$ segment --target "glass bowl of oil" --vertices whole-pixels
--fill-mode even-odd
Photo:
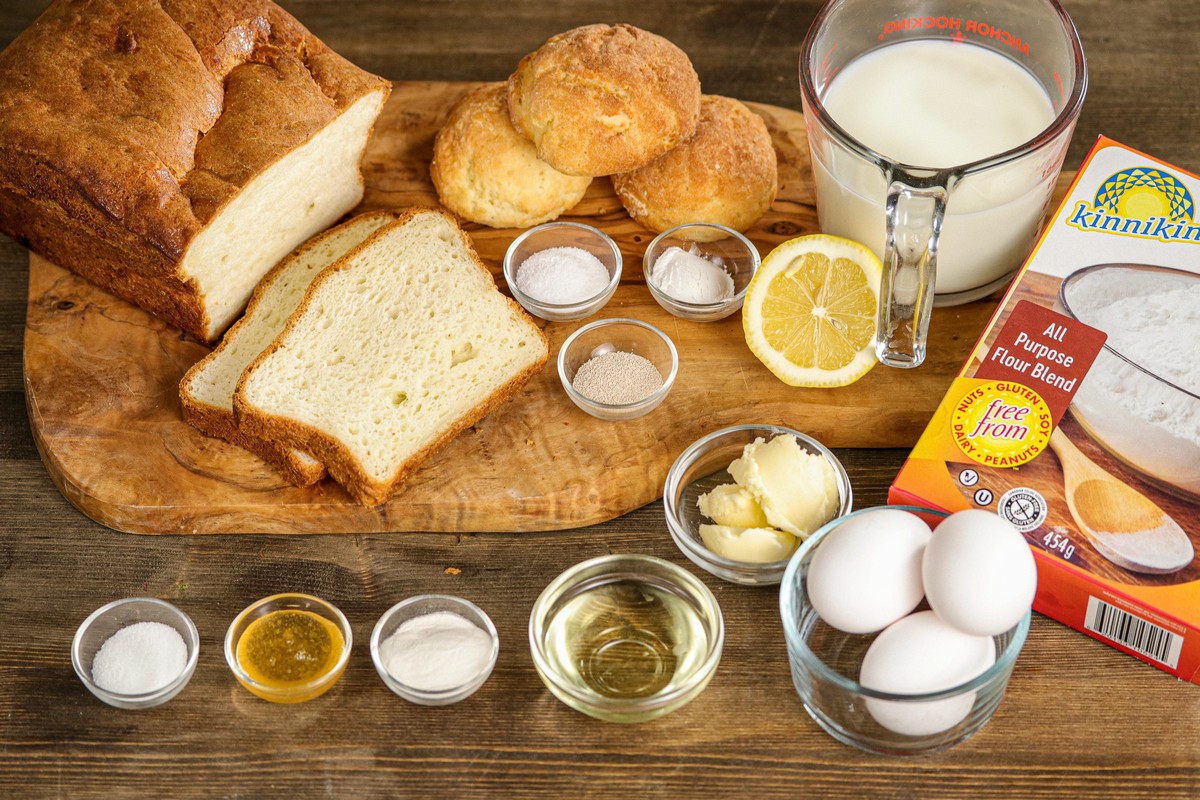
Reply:
[[[723,618],[715,596],[697,577],[672,563],[647,555],[617,555],[600,556],[574,565],[549,584],[536,601],[530,616],[529,633],[533,661],[543,682],[558,699],[578,711],[606,721],[629,723],[651,720],[670,713],[696,698],[709,683],[721,658],[724,634]]]
[[[339,680],[348,662],[352,644],[350,624],[340,610],[320,598],[305,594],[286,593],[266,597],[248,606],[232,621],[225,638],[224,649],[226,661],[239,683],[256,696],[273,702],[292,703],[307,701],[323,694]]]

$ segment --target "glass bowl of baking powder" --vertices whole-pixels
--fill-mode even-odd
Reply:
[[[741,309],[749,285],[761,262],[761,258],[754,244],[742,234],[730,228],[712,223],[697,222],[677,226],[661,233],[648,246],[643,259],[643,272],[649,291],[661,307],[676,317],[701,322],[721,320]]]

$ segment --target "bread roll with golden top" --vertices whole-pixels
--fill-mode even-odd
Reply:
[[[515,129],[535,144],[539,156],[560,171],[572,175],[602,176],[633,170],[645,165],[692,135],[699,119],[701,90],[699,80],[686,53],[664,38],[629,25],[596,24],[577,28],[555,36],[522,60],[508,82],[509,109]]]
[[[553,219],[580,202],[591,182],[591,177],[565,175],[538,158],[534,145],[514,130],[507,108],[507,91],[504,82],[481,87],[465,95],[453,108],[436,138],[430,172],[441,203],[463,219],[496,228],[535,226]]]
[[[768,210],[776,195],[778,183],[777,159],[770,135],[763,120],[738,100],[714,95],[704,95],[700,121],[694,136],[641,169],[613,176],[613,185],[620,200],[632,218],[652,231],[661,232],[677,225],[692,222],[717,223],[741,232],[748,229]]]

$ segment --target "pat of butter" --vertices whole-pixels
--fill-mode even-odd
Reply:
[[[798,544],[796,537],[782,531],[766,527],[744,528],[721,525],[702,524],[698,527],[701,540],[710,551],[730,560],[752,563],[767,563],[785,560],[791,556]]]
[[[796,438],[788,434],[776,436],[769,441],[759,438],[744,447],[742,457],[732,462],[728,470],[737,483],[749,490],[758,501],[770,525],[804,539],[834,517],[838,508],[839,495],[835,473],[828,461],[801,448]]]
[[[744,487],[736,484],[722,484],[698,498],[697,504],[701,513],[719,525],[742,528],[752,528],[767,527],[769,523],[762,509],[752,493]]]

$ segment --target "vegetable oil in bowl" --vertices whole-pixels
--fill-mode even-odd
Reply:
[[[723,622],[714,597],[695,577],[667,562],[645,556],[606,556],[583,563],[563,574],[545,590],[534,609],[530,629],[534,660],[545,683],[560,700],[582,712],[611,721],[639,721],[660,716],[686,703],[705,687],[719,660],[723,638]]]

